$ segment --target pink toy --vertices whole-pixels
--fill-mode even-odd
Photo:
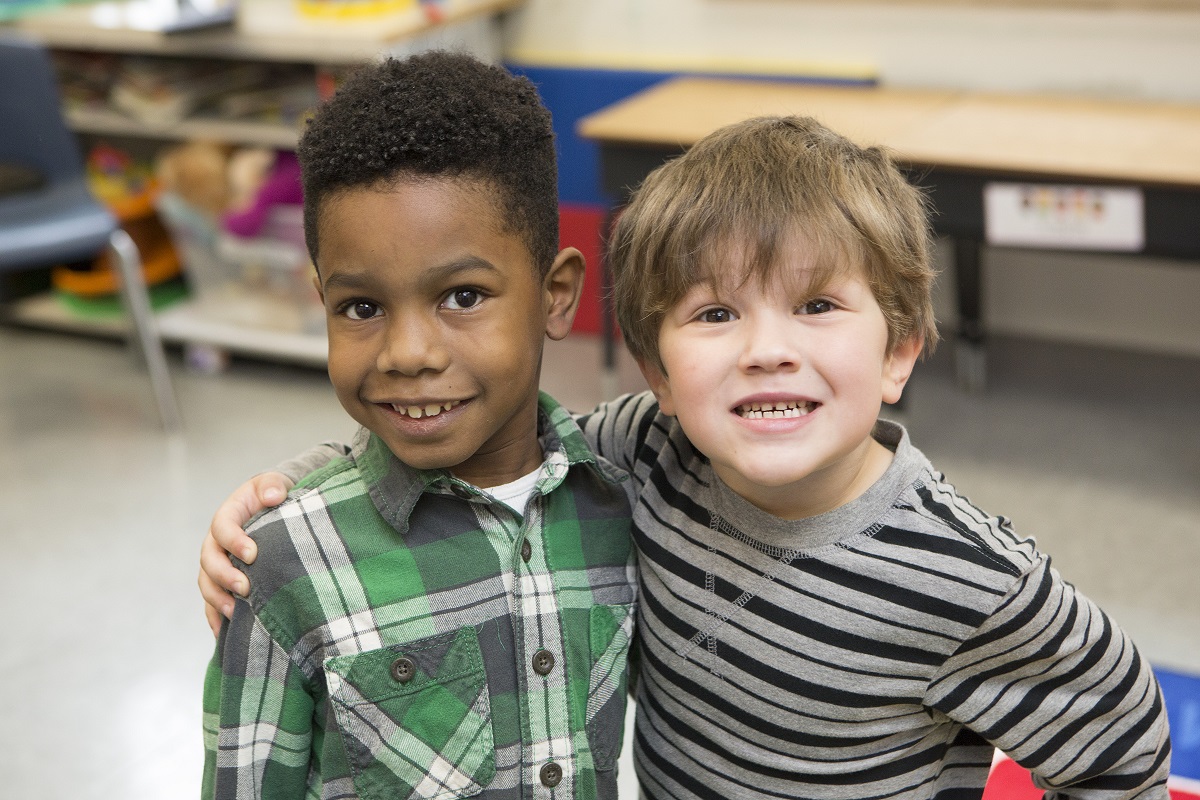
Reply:
[[[235,202],[222,218],[224,229],[238,236],[251,237],[260,234],[272,208],[278,205],[300,205],[303,201],[299,165],[294,152],[281,151],[266,159],[255,157],[247,151],[248,158],[240,170],[236,164],[230,164],[231,181],[235,184],[235,193],[240,194],[240,202]]]

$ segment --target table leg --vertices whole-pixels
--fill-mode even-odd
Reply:
[[[620,210],[611,206],[604,220],[600,270],[601,277],[600,286],[601,295],[600,302],[601,326],[603,341],[601,384],[601,399],[605,401],[613,399],[617,396],[619,389],[619,381],[617,363],[617,333],[612,286],[612,275],[609,266],[608,245],[615,222]]]
[[[959,386],[970,392],[982,392],[986,382],[986,362],[985,339],[982,315],[982,277],[981,256],[982,244],[979,240],[967,237],[954,237],[954,258],[959,324],[955,350],[955,370]]]

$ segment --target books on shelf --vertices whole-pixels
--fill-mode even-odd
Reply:
[[[112,106],[146,122],[160,124],[177,122],[230,92],[263,86],[268,74],[268,66],[261,64],[183,59],[167,59],[143,57],[128,57],[110,90],[109,100]]]
[[[270,63],[172,57],[137,56],[57,50],[54,55],[65,108],[74,113],[109,113],[153,127],[169,128],[185,120],[196,119],[260,123],[296,129],[320,100],[322,82],[314,65]]]

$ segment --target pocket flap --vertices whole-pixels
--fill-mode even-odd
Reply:
[[[330,658],[325,665],[330,677],[330,691],[335,700],[351,706],[364,702],[377,703],[391,698],[419,692],[433,685],[445,685],[455,682],[458,678],[482,673],[483,669],[476,632],[470,627],[403,645],[395,645],[382,649]],[[392,670],[398,659],[407,659],[412,666],[412,676],[406,680],[398,679]]]

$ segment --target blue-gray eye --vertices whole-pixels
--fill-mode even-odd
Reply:
[[[798,308],[798,313],[809,315],[822,314],[827,313],[835,309],[834,304],[828,300],[820,299],[807,302]]]
[[[722,323],[731,321],[733,317],[732,313],[727,309],[721,308],[714,308],[703,311],[699,318],[701,322],[712,323]]]

